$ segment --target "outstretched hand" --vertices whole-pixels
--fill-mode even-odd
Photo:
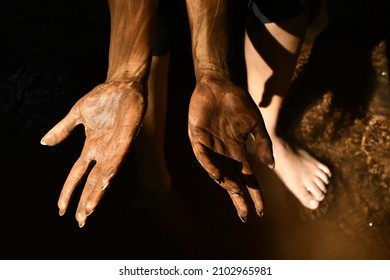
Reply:
[[[82,153],[73,166],[62,189],[58,202],[59,212],[61,216],[65,213],[74,190],[88,172],[88,177],[80,198],[76,214],[76,218],[80,227],[84,226],[87,218],[95,209],[121,164],[125,158],[138,131],[146,109],[145,98],[141,82],[120,82],[114,81],[99,85],[79,100],[72,108],[66,117],[50,130],[42,139],[41,143],[45,145],[54,146],[66,139],[73,129],[80,124],[84,124],[86,137]]]
[[[246,140],[251,133],[255,140],[260,160],[272,169],[274,165],[271,141],[264,124],[260,112],[248,93],[228,80],[204,76],[198,83],[191,98],[189,110],[189,123],[188,132],[193,150],[197,159],[213,180],[227,190],[241,220],[245,222],[248,215],[248,206],[244,194],[244,188],[246,187],[258,215],[262,217],[263,201],[259,186],[248,161],[246,151]]]

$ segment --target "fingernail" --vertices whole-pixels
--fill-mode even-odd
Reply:
[[[107,183],[102,187],[101,191],[104,191],[109,185],[109,183]]]
[[[221,184],[222,181],[218,179],[214,179],[214,180],[217,184]]]
[[[46,146],[47,146],[47,142],[46,144],[43,139],[41,139],[40,144]]]
[[[83,228],[85,224],[86,218],[86,216],[85,218],[82,214],[81,216],[81,211],[79,210],[78,209],[75,216],[77,223],[78,221],[79,228]]]
[[[260,218],[263,217],[264,213],[261,211],[257,211],[257,214]]]
[[[61,210],[60,208],[59,212],[59,216],[63,216],[65,214],[66,210]]]
[[[241,221],[245,223],[247,220],[247,218],[245,217],[240,216],[242,215],[238,215],[241,220]]]

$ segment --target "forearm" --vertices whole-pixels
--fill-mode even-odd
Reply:
[[[107,76],[107,81],[118,80],[126,81],[131,80],[145,81],[149,70],[152,47],[152,41],[155,25],[155,21],[157,10],[158,0],[109,0],[110,15],[111,21],[110,43],[109,52],[109,64]]]
[[[198,82],[203,76],[208,75],[219,77],[229,77],[229,72],[227,60],[228,52],[228,29],[227,0],[186,0],[187,8],[191,31],[192,43],[192,51],[196,78]]]

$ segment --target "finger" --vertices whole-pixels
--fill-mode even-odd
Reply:
[[[247,205],[243,196],[237,193],[234,193],[230,191],[228,191],[228,193],[234,205],[238,215],[242,222],[246,222],[248,214],[248,209]]]
[[[95,166],[88,179],[85,187],[81,196],[77,211],[76,212],[76,218],[79,223],[79,227],[84,227],[87,217],[91,215],[101,200],[103,196],[108,188],[111,181],[115,174],[110,168],[108,171],[103,171],[104,167],[98,166]]]
[[[224,173],[224,180],[219,184],[226,190],[227,190],[230,197],[236,209],[238,215],[243,222],[246,222],[248,215],[248,207],[244,197],[243,188],[244,187],[241,181],[237,171],[232,162],[228,160],[223,160],[221,162]]]
[[[213,151],[208,151],[208,148],[202,146],[203,152],[201,152],[198,150],[194,153],[198,155],[198,160],[206,171],[208,172],[210,177],[226,190],[232,193],[236,194],[243,195],[242,190],[242,186],[239,178],[235,169],[233,168],[232,163],[225,159],[218,159],[217,156],[212,156]]]
[[[63,187],[58,201],[59,215],[61,216],[65,214],[67,208],[72,195],[74,190],[76,187],[78,185],[85,175],[87,171],[90,164],[90,162],[88,162],[81,158],[79,158],[73,166],[65,182]]]
[[[100,201],[108,187],[113,177],[114,177],[122,163],[126,155],[132,140],[123,141],[121,145],[114,147],[113,143],[121,142],[117,139],[104,146],[104,150],[109,152],[101,152],[95,159],[97,163],[92,169],[88,177],[82,193],[80,199],[76,213],[76,219],[78,222],[80,228],[84,226],[88,216],[91,215]]]
[[[87,217],[90,215],[94,208],[90,207],[92,206],[88,204],[88,198],[93,191],[96,197],[97,194],[96,190],[99,189],[102,196],[104,192],[101,191],[104,185],[101,179],[100,172],[100,167],[96,164],[92,169],[88,177],[80,198],[78,206],[76,212],[76,219],[79,223],[79,227],[82,228],[85,224]],[[89,209],[89,212],[86,210]]]
[[[200,164],[214,181],[221,181],[223,178],[221,166],[216,157],[212,157],[211,155],[212,151],[208,151],[210,150],[204,146],[203,145],[198,143],[193,145],[193,149],[195,156]]]
[[[227,163],[227,161],[218,159],[215,155],[215,157],[212,156],[213,152],[206,147],[201,144],[193,144],[193,150],[196,157],[202,166],[215,181],[222,187],[227,190],[230,197],[236,209],[238,215],[243,222],[247,221],[248,212],[248,208],[244,199],[242,189],[242,185],[236,171],[233,167],[231,163]]]
[[[248,162],[244,162],[242,168],[240,178],[241,176],[241,181],[245,184],[248,190],[250,196],[254,204],[258,216],[262,217],[263,215],[264,204],[262,196],[259,185]]]
[[[253,202],[256,210],[256,212],[259,217],[263,217],[264,205],[263,199],[262,196],[260,189],[256,189],[254,188],[248,187],[248,191]]]
[[[271,139],[270,138],[266,130],[264,125],[259,124],[252,130],[252,134],[254,135],[257,149],[257,153],[259,157],[260,160],[269,167],[269,168],[274,169],[275,164],[273,156],[272,145]]]
[[[110,173],[110,175],[102,175],[100,179],[98,181],[95,186],[90,192],[87,198],[85,205],[85,212],[87,216],[90,216],[97,206],[101,200],[103,196],[108,189],[110,185],[113,175],[114,177],[113,173]]]
[[[43,145],[54,146],[58,144],[64,140],[70,134],[77,124],[75,116],[74,110],[72,109],[67,116],[54,126],[41,140],[41,144]]]

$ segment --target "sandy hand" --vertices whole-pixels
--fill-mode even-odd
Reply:
[[[247,159],[246,150],[246,141],[250,133],[254,136],[259,157],[262,162],[273,168],[274,164],[272,153],[272,144],[259,111],[248,93],[228,80],[222,79],[216,79],[205,76],[198,83],[192,96],[189,111],[189,124],[188,131],[193,150],[197,159],[203,167],[214,180],[227,190],[242,221],[246,221],[248,214],[248,206],[245,200],[243,191],[246,186],[258,214],[262,217],[263,201],[260,189]]]
[[[140,82],[118,82],[114,81],[99,85],[83,97],[73,106],[68,115],[49,131],[41,140],[41,144],[52,146],[57,145],[65,139],[77,125],[83,124],[85,128],[86,138],[82,152],[80,156],[73,166],[62,189],[58,202],[59,212],[61,216],[65,213],[74,190],[84,177],[88,177],[80,198],[76,214],[76,218],[80,227],[84,226],[87,218],[97,206],[111,181],[125,158],[138,131],[146,109],[145,98]]]

